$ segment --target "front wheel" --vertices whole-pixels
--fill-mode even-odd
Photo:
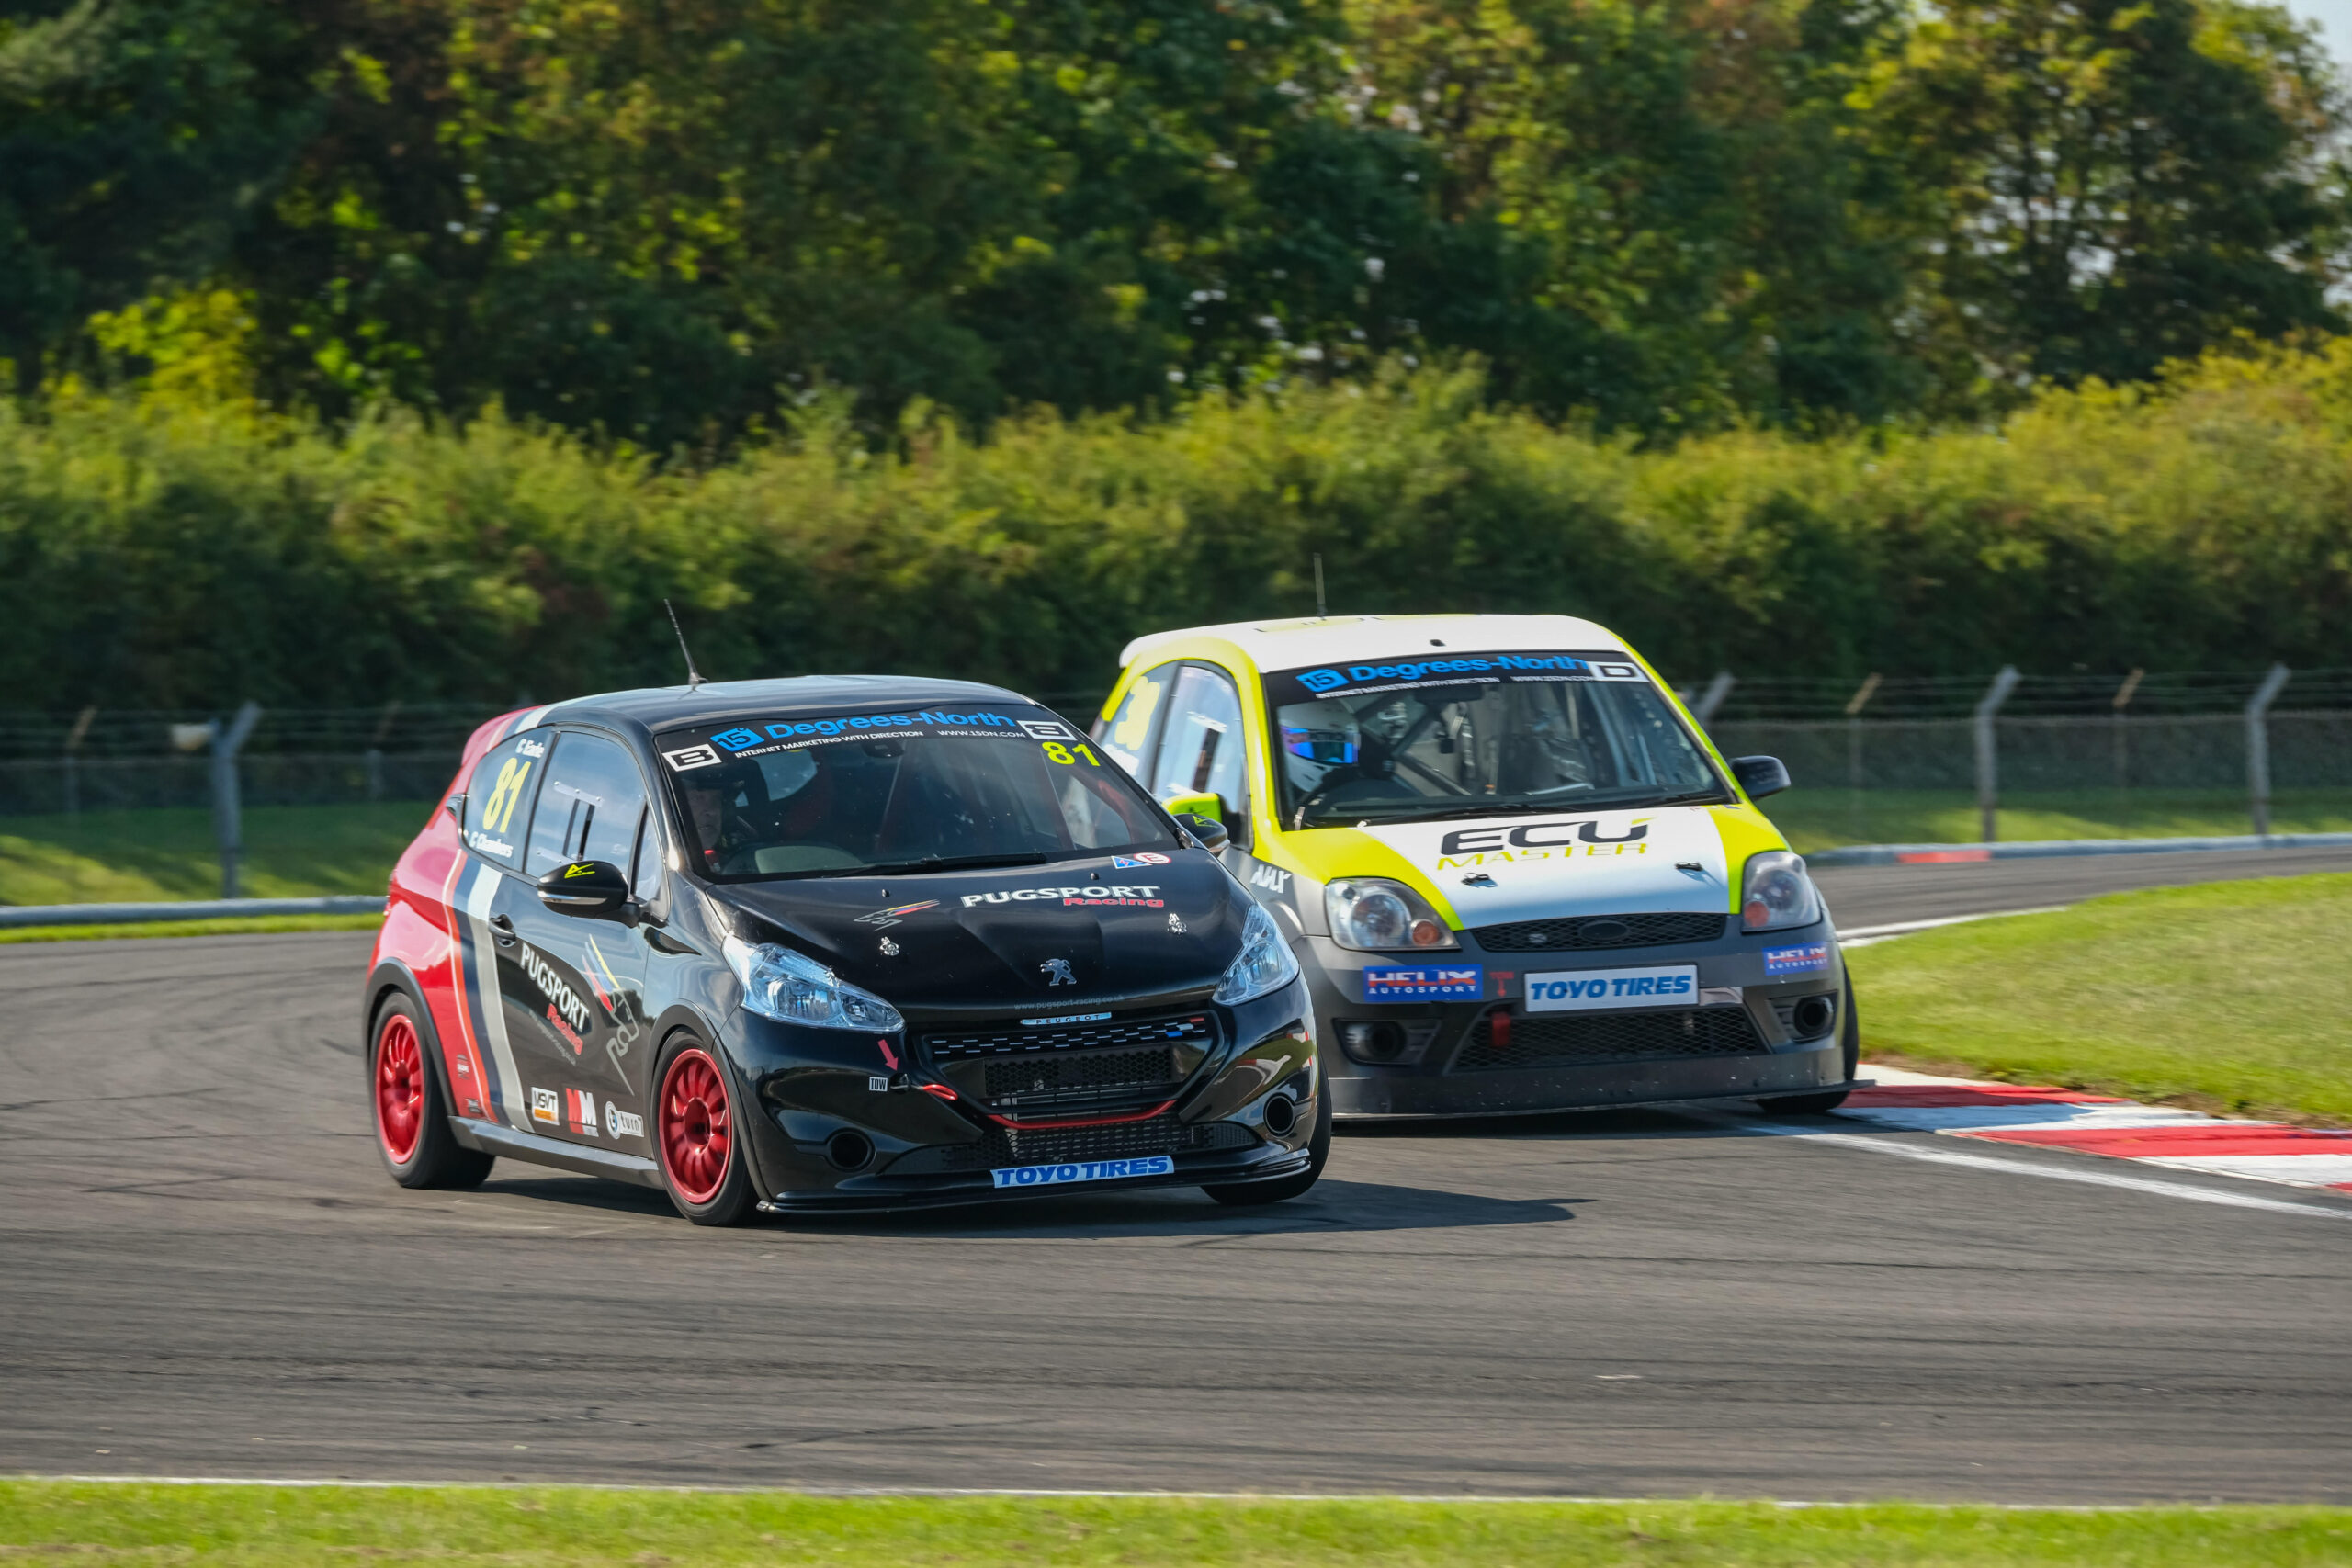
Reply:
[[[1765,1099],[1758,1102],[1764,1110],[1780,1114],[1818,1114],[1834,1111],[1847,1101],[1849,1090]],[[1843,992],[1843,1019],[1840,1032],[1841,1055],[1844,1079],[1850,1082],[1859,1069],[1859,1016],[1849,973]]]
[[[1219,1203],[1237,1206],[1267,1204],[1302,1196],[1316,1184],[1328,1160],[1333,1129],[1332,1099],[1327,1084],[1318,1082],[1317,1121],[1308,1146],[1311,1161],[1307,1170],[1291,1177],[1264,1181],[1208,1185],[1202,1190]]]
[[[414,1000],[395,992],[378,1013],[371,1034],[367,1062],[371,1113],[379,1153],[396,1183],[411,1189],[469,1189],[479,1186],[491,1172],[494,1156],[461,1145],[449,1127],[447,1107],[427,1050]]]
[[[674,1205],[691,1223],[727,1227],[743,1223],[752,1213],[756,1201],[727,1075],[715,1052],[690,1035],[680,1034],[664,1050],[656,1072],[655,1139],[662,1176]]]

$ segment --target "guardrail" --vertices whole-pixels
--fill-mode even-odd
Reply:
[[[2105,840],[2029,840],[1989,843],[1923,843],[1844,846],[1820,852],[1804,857],[1810,867],[1982,862],[1994,860],[2112,854],[2277,850],[2322,847],[2352,847],[2352,832]]]
[[[382,913],[388,902],[384,896],[331,896],[311,897],[0,907],[0,928],[116,924],[297,915]]]

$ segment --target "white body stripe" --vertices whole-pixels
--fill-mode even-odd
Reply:
[[[516,1068],[506,1032],[494,938],[488,923],[502,874],[487,864],[476,864],[473,881],[464,897],[464,908],[474,952],[478,988],[481,997],[483,1027],[500,1078],[501,1098],[512,1126],[529,1132],[528,1091]]]

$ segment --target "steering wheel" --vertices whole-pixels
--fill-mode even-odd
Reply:
[[[1315,788],[1300,798],[1293,812],[1292,828],[1296,830],[1303,827],[1305,817],[1309,808],[1342,784],[1358,781],[1369,777],[1359,765],[1348,764],[1334,769],[1324,777]]]

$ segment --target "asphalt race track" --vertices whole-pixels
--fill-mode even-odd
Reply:
[[[1893,923],[2063,905],[2101,894],[2213,881],[2327,872],[2352,872],[2352,846],[2300,849],[2109,854],[1905,865],[1821,868],[1814,874],[1842,931]]]
[[[2190,1497],[2352,1502],[2352,1201],[2185,1174],[2146,1191],[2084,1182],[2110,1163],[2018,1148],[1987,1170],[1881,1155],[1948,1141],[1811,1118],[1843,1142],[1780,1134],[1756,1114],[1618,1113],[1344,1134],[1316,1193],[1272,1211],[1225,1211],[1189,1192],[1063,1198],[941,1217],[697,1231],[650,1193],[504,1164],[479,1193],[404,1193],[380,1172],[364,1116],[353,1001],[368,939],[343,933],[0,947],[0,1472],[571,1480],[726,1484],[1968,1498],[2067,1503]],[[1835,872],[1831,896],[1849,925],[1953,912],[1935,901],[1964,880],[2020,870],[1994,908],[2063,901],[2053,869],[2145,874],[2148,858]],[[2256,1191],[2269,1208],[2199,1201]]]

